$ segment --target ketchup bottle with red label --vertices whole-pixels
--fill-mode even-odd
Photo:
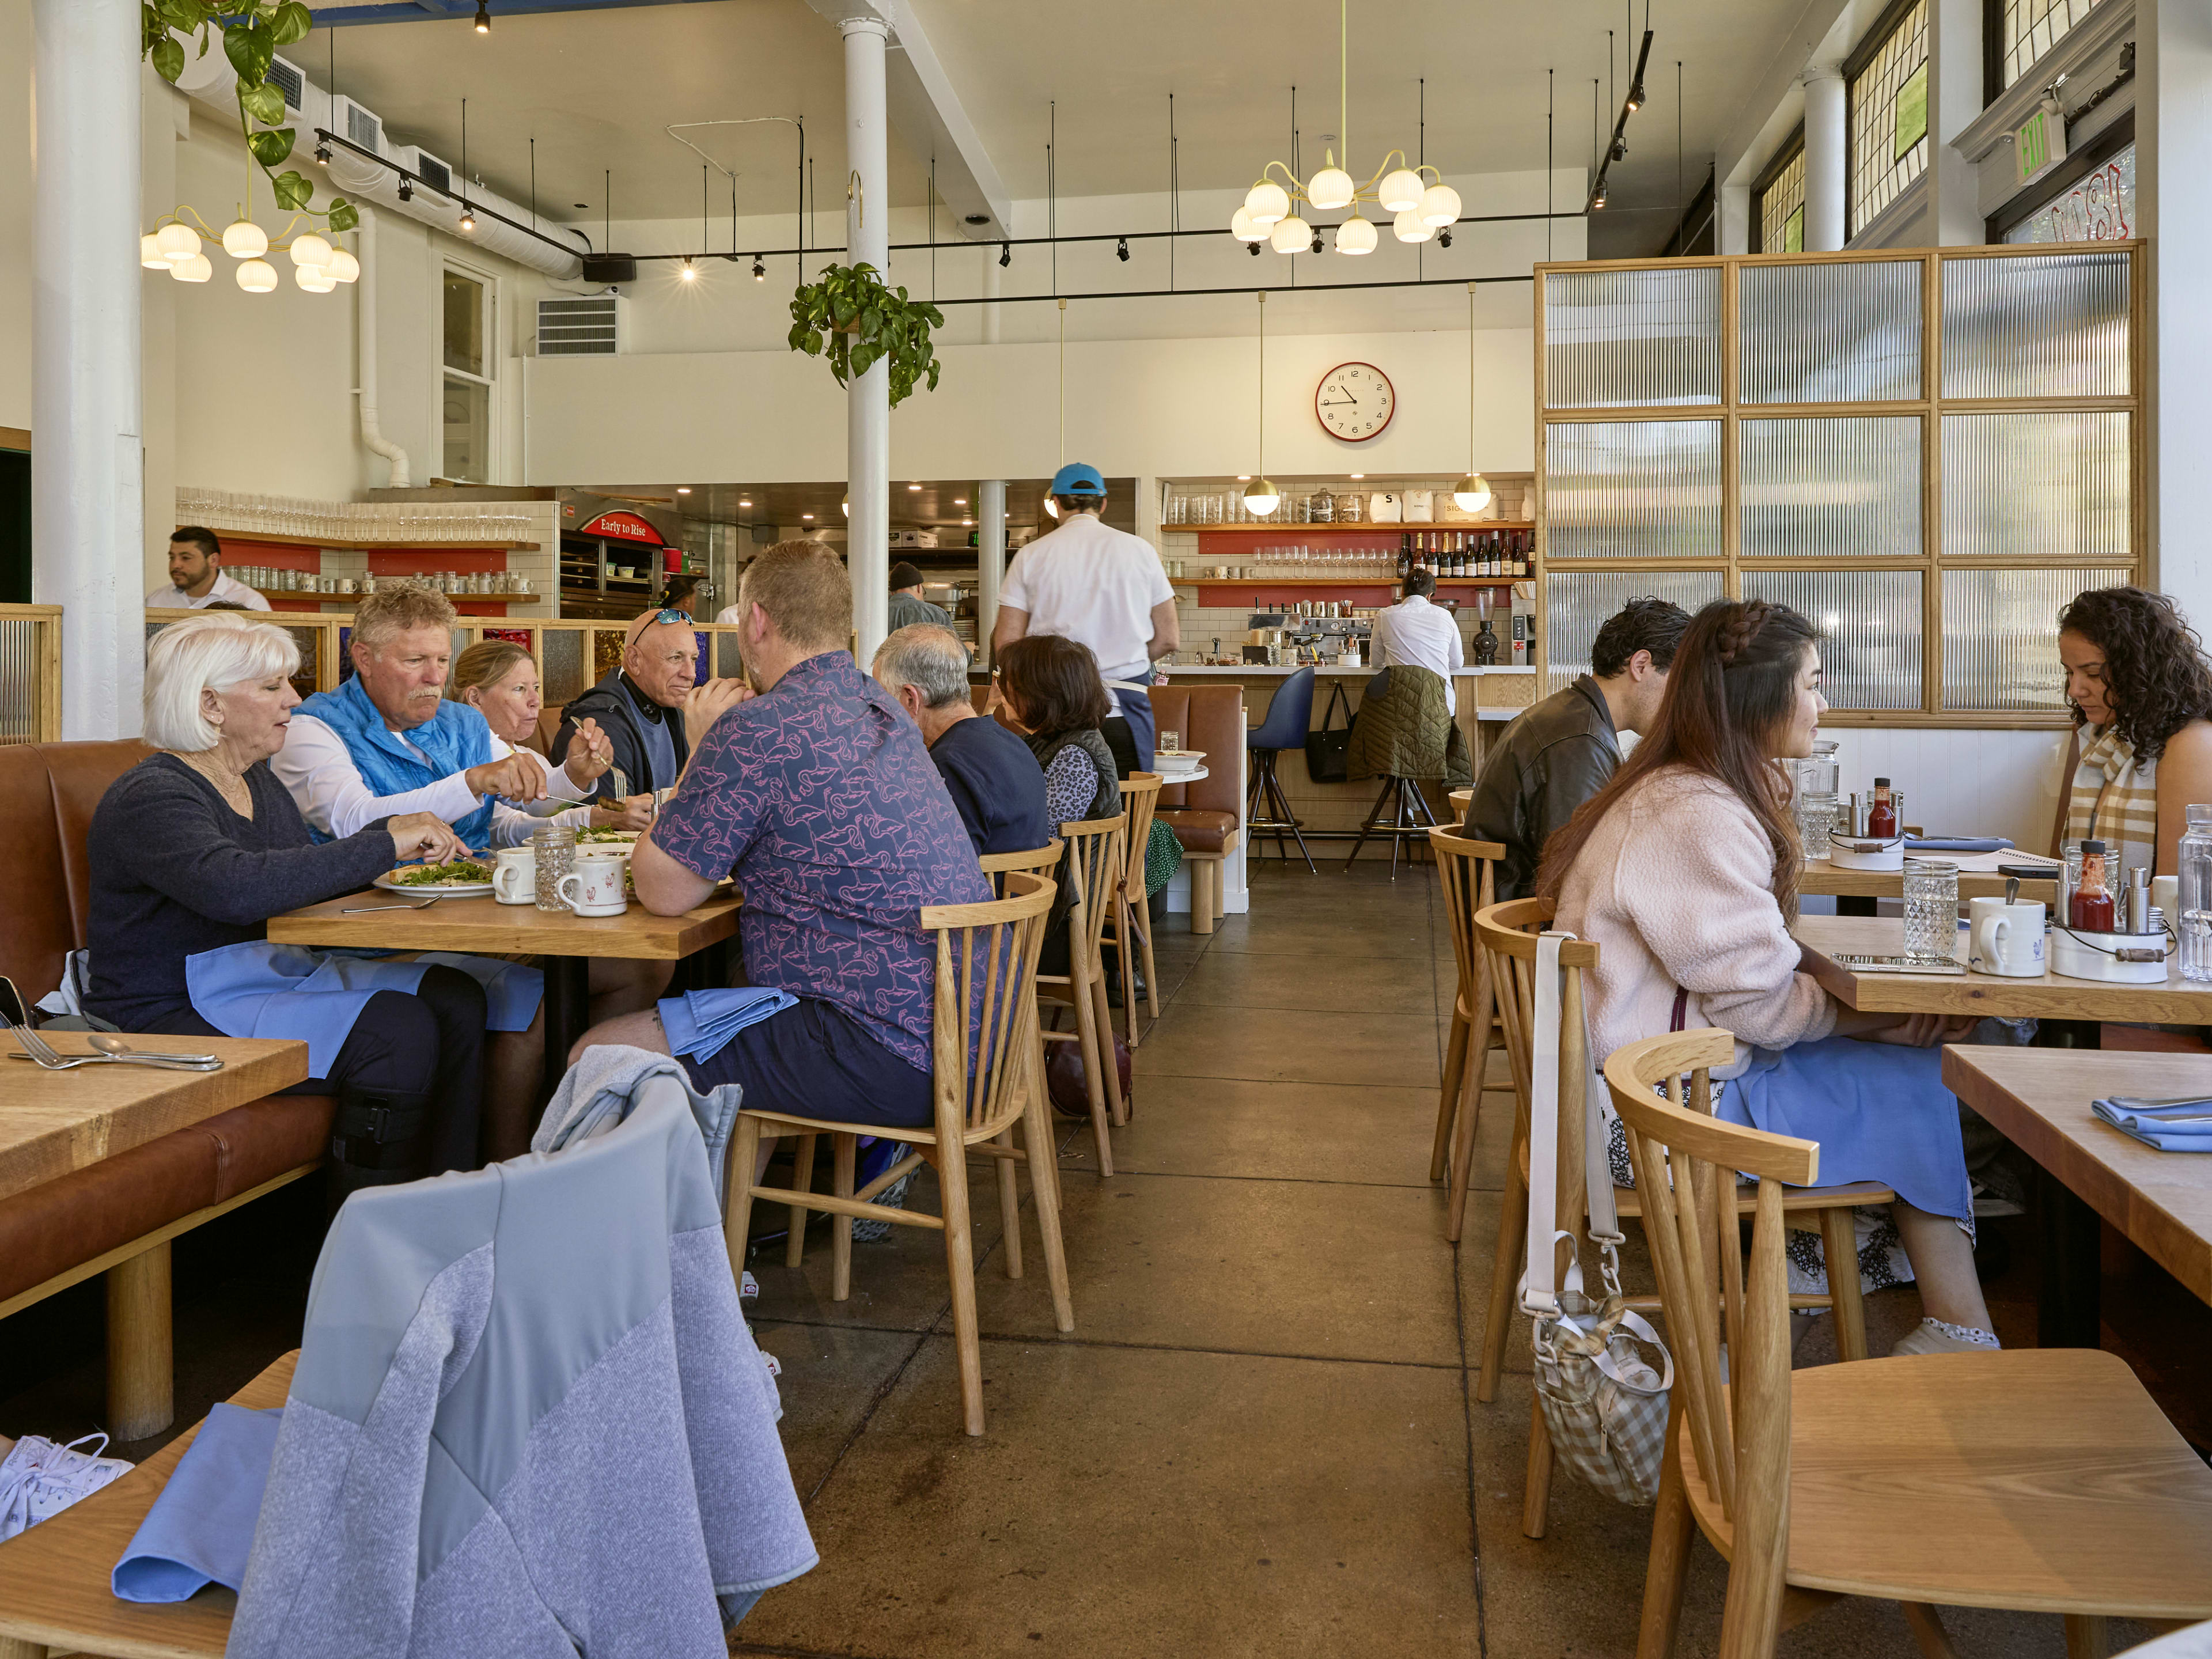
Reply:
[[[1892,803],[1890,779],[1877,776],[1874,781],[1873,799],[1868,812],[1867,831],[1869,837],[1893,838],[1898,834],[1897,820]]]
[[[2106,844],[2098,839],[2082,842],[2082,867],[2079,882],[2071,896],[2069,920],[2071,927],[2083,932],[2112,933],[2116,927],[2116,908],[2107,885]]]

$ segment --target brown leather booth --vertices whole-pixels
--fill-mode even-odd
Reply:
[[[1156,817],[1175,831],[1192,869],[1192,932],[1209,934],[1223,913],[1221,863],[1236,847],[1241,826],[1240,765],[1247,732],[1242,686],[1172,679],[1169,684],[1150,687],[1157,729],[1179,732],[1183,750],[1203,751],[1209,776],[1196,782],[1163,787]]]
[[[100,1272],[109,1274],[109,1431],[124,1440],[156,1432],[170,1422],[168,1240],[275,1187],[309,1173],[320,1163],[330,1135],[334,1102],[325,1097],[271,1095],[0,1201],[0,1317]],[[152,750],[137,741],[0,745],[0,831],[15,860],[16,878],[0,890],[0,967],[30,1004],[58,987],[68,951],[87,946],[89,879],[85,847],[90,818],[110,782]],[[118,1302],[142,1316],[118,1317]]]

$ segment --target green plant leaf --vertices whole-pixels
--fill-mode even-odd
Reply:
[[[253,133],[248,139],[248,144],[257,161],[264,167],[274,167],[286,160],[293,148],[295,135],[292,128]],[[292,173],[285,176],[297,179],[299,174]]]
[[[264,83],[240,92],[239,100],[241,108],[256,121],[265,126],[275,127],[283,120],[285,106],[282,93],[273,83]]]
[[[342,197],[332,200],[329,211],[329,227],[333,233],[341,233],[356,228],[360,222],[359,209]]]
[[[283,210],[295,211],[307,206],[313,196],[313,186],[310,181],[295,171],[289,171],[272,179],[271,183],[277,207]]]
[[[185,65],[185,58],[181,43],[164,29],[161,39],[154,44],[149,54],[154,67],[165,81],[173,83],[178,80]]]
[[[305,38],[312,27],[313,19],[308,8],[296,0],[288,0],[276,8],[271,26],[272,39],[277,46],[288,45]]]

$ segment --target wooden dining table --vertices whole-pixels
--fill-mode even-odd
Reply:
[[[2057,860],[2008,850],[1984,854],[1931,852],[1909,854],[1947,860],[1959,865],[1959,896],[1961,901],[1984,896],[2005,896],[2010,878],[1999,872],[1999,866],[2035,866],[2051,872],[2045,877],[2022,878],[2019,896],[2023,902],[2055,902],[2057,872],[2063,866]],[[1902,871],[1878,872],[1842,867],[1826,859],[1807,860],[1799,884],[1800,893],[1861,900],[1902,897]]]
[[[693,909],[672,917],[653,914],[634,902],[621,916],[590,917],[539,909],[533,904],[505,905],[492,897],[446,897],[423,908],[409,895],[374,889],[276,915],[267,925],[270,941],[313,946],[532,956],[542,960],[545,978],[543,1028],[545,1061],[543,1087],[549,1092],[566,1073],[569,1049],[589,1025],[588,963],[593,958],[673,962],[735,936],[742,901],[734,890],[725,888]]]
[[[2039,1343],[2045,1346],[2095,1346],[2100,1341],[2100,1218],[2133,1242],[2200,1299],[2212,1304],[2212,1155],[2161,1152],[2095,1118],[2090,1102],[2120,1095],[2161,1100],[2212,1092],[2212,1054],[1954,1045],[1942,1051],[1944,1085],[2035,1161],[2038,1172],[2043,1274],[2039,1308]]]

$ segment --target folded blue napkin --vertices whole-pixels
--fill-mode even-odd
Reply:
[[[702,1062],[713,1057],[740,1031],[795,1004],[795,995],[771,988],[752,987],[688,992],[682,997],[660,1000],[657,1006],[672,1052]]]
[[[139,1602],[183,1601],[212,1582],[236,1590],[242,1584],[283,1414],[281,1408],[258,1412],[219,1402],[211,1410],[112,1573],[112,1589],[118,1598]]]
[[[1906,853],[1926,852],[1989,853],[2013,849],[2015,844],[2008,838],[1992,836],[1984,837],[1954,836],[1951,837],[1905,837],[1904,846]]]
[[[2202,1101],[2154,1108],[2128,1108],[2103,1098],[2092,1101],[2092,1111],[2098,1119],[2160,1151],[2212,1152],[2212,1097]]]

